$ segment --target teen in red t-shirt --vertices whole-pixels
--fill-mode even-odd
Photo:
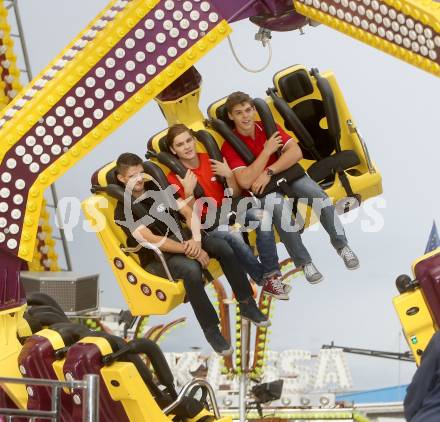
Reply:
[[[300,147],[278,125],[278,131],[267,139],[262,123],[255,121],[256,110],[249,95],[242,92],[234,92],[227,98],[226,105],[228,116],[234,123],[234,131],[254,154],[255,159],[248,167],[227,141],[223,143],[222,152],[234,174],[240,187],[244,189],[249,189],[255,193],[261,193],[273,176],[289,168],[302,159],[302,153]],[[344,261],[345,266],[349,269],[355,269],[359,267],[359,260],[348,245],[344,230],[331,201],[323,189],[307,175],[290,182],[290,188],[298,198],[303,198],[319,208],[321,223],[329,235],[333,246]],[[303,268],[306,279],[311,283],[318,283],[324,278],[313,263],[309,253],[303,244],[298,230],[291,230],[296,227],[293,219],[282,218],[291,207],[291,203],[280,193],[275,192],[266,196],[263,200],[264,205],[271,201],[270,209],[273,209],[273,222],[289,254],[297,267]],[[281,149],[281,154],[277,157],[276,152]]]
[[[233,173],[225,161],[221,162],[209,158],[208,153],[196,153],[195,138],[190,130],[185,125],[179,124],[171,127],[168,132],[166,140],[169,151],[175,155],[188,170],[183,179],[171,172],[168,176],[168,181],[178,187],[178,193],[182,198],[190,199],[190,206],[195,204],[194,191],[197,181],[204,191],[205,198],[214,202],[217,209],[222,206],[225,186],[217,181],[216,176],[222,176],[226,182],[226,187],[230,189],[233,197],[239,197],[241,192]],[[208,228],[208,235],[222,238],[228,241],[236,254],[238,262],[242,264],[246,271],[258,284],[266,286],[267,282],[272,279],[280,280],[281,275],[275,241],[269,214],[260,208],[251,208],[238,215],[237,220],[242,220],[245,226],[250,220],[256,227],[257,247],[261,262],[254,256],[251,249],[245,242],[240,232],[229,226],[227,221],[222,221],[222,216],[214,227]],[[269,294],[279,299],[288,299],[288,289],[280,281],[278,291],[268,291],[264,286],[263,293]],[[202,218],[206,217],[208,207],[205,206],[197,211],[202,214]],[[206,221],[213,221],[211,218]]]
[[[224,195],[224,185],[218,182],[211,168],[212,165],[208,153],[197,153],[198,163],[198,167],[192,167],[187,173],[184,179],[182,179],[172,172],[168,174],[167,178],[170,184],[175,184],[178,188],[177,194],[182,198],[185,199],[193,195],[193,190],[195,185],[192,187],[194,179],[193,174],[196,178],[196,180],[202,188],[206,197],[213,199],[217,208],[221,206]],[[205,219],[208,208],[206,204],[199,212],[202,221]],[[187,190],[183,187],[187,185]],[[235,188],[239,191],[238,187]]]

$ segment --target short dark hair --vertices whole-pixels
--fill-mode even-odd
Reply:
[[[240,91],[236,91],[236,92],[231,93],[227,98],[225,105],[228,112],[231,113],[234,107],[239,104],[248,103],[252,105],[253,107],[254,103],[253,100],[249,95],[245,93]]]
[[[194,136],[194,132],[184,124],[180,123],[179,123],[172,125],[168,130],[165,139],[165,144],[169,152],[171,153],[171,148],[173,145],[175,137],[176,137],[185,132],[187,132]]]
[[[124,174],[126,170],[130,167],[140,165],[144,164],[143,163],[142,159],[137,155],[132,153],[122,153],[118,158],[116,162],[116,170],[118,174]]]

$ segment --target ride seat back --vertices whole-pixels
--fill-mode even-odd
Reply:
[[[19,368],[22,375],[30,378],[60,380],[54,366],[63,362],[65,348],[69,347],[88,332],[84,326],[70,323],[59,323],[51,326],[51,328],[44,329],[26,339],[18,359]],[[31,410],[51,410],[51,389],[44,386],[27,386],[28,398],[27,408]],[[66,422],[73,421],[71,413],[72,409],[72,401],[70,396],[63,391],[61,393],[61,403],[62,407],[61,420]]]
[[[275,73],[273,80],[275,88],[267,90],[272,102],[271,107],[277,110],[285,128],[290,131],[298,138],[305,160],[304,166],[312,179],[321,184],[328,194],[337,200],[337,208],[342,212],[348,211],[364,200],[382,193],[381,178],[371,162],[367,148],[348,109],[333,73],[327,72],[320,74],[316,68],[309,72],[301,65],[295,65]]]
[[[414,274],[419,283],[434,320],[437,326],[440,327],[440,250],[436,250],[426,256],[421,260],[416,263],[413,267]]]
[[[323,100],[315,81],[313,81],[309,73],[304,66],[299,65],[295,65],[276,73],[273,78],[274,86],[281,97],[284,98],[311,136],[314,142],[315,146],[321,157],[326,157],[336,150],[339,138],[335,139],[330,132]],[[303,147],[303,156],[307,159],[316,159],[310,151]],[[289,130],[293,131],[292,127],[285,127]],[[338,115],[334,117],[338,120]]]
[[[121,401],[130,420],[137,421],[137,420],[148,421],[165,420],[165,415],[160,410],[172,405],[173,409],[171,413],[177,416],[179,420],[205,421],[209,420],[214,421],[213,415],[205,409],[206,394],[202,389],[201,399],[195,399],[191,393],[179,399],[174,384],[174,377],[162,352],[154,341],[147,339],[136,339],[131,341],[117,352],[103,357],[106,367],[101,370],[101,374],[113,399]],[[154,380],[150,371],[144,361],[140,358],[140,354],[145,355],[154,370],[155,376]],[[168,415],[170,419],[176,420],[172,415]]]
[[[152,137],[148,143],[149,153],[151,154],[147,154],[151,160],[158,164],[166,175],[171,171],[183,178],[187,170],[177,157],[173,155],[167,146],[165,139],[167,130],[161,132],[162,136],[157,136],[153,141]],[[212,158],[222,162],[223,158],[216,137],[206,129],[194,131],[194,135],[197,141],[195,144],[197,153],[207,153]],[[220,266],[217,261],[211,259],[208,269],[211,276],[217,278],[223,274]],[[205,196],[203,189],[197,182],[194,192],[195,198],[200,198]],[[224,183],[223,177],[217,179],[220,183]]]
[[[126,344],[124,340],[118,337],[96,332],[93,336],[84,337],[81,341],[70,347],[67,353],[63,367],[64,377],[68,379],[82,380],[86,374],[95,374],[100,375],[100,371],[103,367],[102,357],[106,354],[112,353],[122,347]],[[113,401],[101,377],[100,376],[99,397],[99,419],[102,421],[113,421],[124,422],[129,420],[126,415],[121,403]],[[82,420],[83,407],[82,398],[82,390],[78,389],[72,389],[73,406],[72,411],[74,421]]]

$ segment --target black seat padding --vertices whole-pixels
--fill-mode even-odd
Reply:
[[[147,339],[136,339],[129,342],[126,347],[127,353],[117,360],[134,359],[139,359],[144,369],[151,375],[151,373],[137,354],[144,353],[150,361],[153,367],[158,380],[161,385],[165,386],[165,390],[159,390],[155,384],[151,385],[148,381],[146,383],[160,407],[164,408],[177,398],[177,393],[174,387],[174,378],[163,353],[157,344],[151,340]],[[183,417],[192,418],[196,416],[204,407],[203,403],[191,397],[184,397],[181,403],[173,410],[173,414]],[[138,367],[133,361],[142,376],[143,369]],[[158,395],[153,393],[152,388],[159,391]]]
[[[51,306],[45,305],[40,306],[32,306],[27,309],[24,316],[27,321],[34,320],[38,322],[42,326],[49,326],[56,323],[65,322],[69,322],[69,320],[65,314],[57,308]]]
[[[304,158],[317,161],[309,167],[308,172],[311,178],[317,182],[323,181],[337,173],[341,183],[348,196],[356,196],[353,192],[349,181],[344,171],[359,164],[360,160],[356,152],[352,150],[342,151],[340,143],[341,129],[334,93],[327,79],[322,77],[317,69],[312,69],[311,73],[316,79],[322,100],[310,99],[302,101],[291,108],[285,101],[291,102],[313,92],[313,88],[308,75],[304,70],[300,70],[284,77],[279,82],[280,92],[283,98],[277,97],[273,89],[267,90],[274,102],[276,108],[284,119],[285,127],[295,133],[303,150]],[[319,124],[324,117],[327,121],[327,129],[323,129]],[[308,82],[304,81],[306,77]]]
[[[229,127],[234,128],[234,124],[232,120],[229,118],[228,113],[226,106],[226,104],[224,103],[217,108],[215,114],[217,118],[225,122]]]
[[[318,151],[320,157],[325,157],[337,150],[334,139],[326,128],[321,127],[320,122],[326,117],[323,102],[317,99],[309,99],[298,103],[292,107],[292,111],[296,114],[298,118],[313,140],[316,151]],[[316,159],[315,155],[306,147],[303,152],[304,158],[313,160]]]
[[[50,329],[55,331],[59,333],[63,340],[65,346],[69,346],[79,341],[83,337],[91,335],[92,331],[85,326],[86,325],[71,323],[57,323],[50,326]]]
[[[282,97],[285,98],[288,104],[313,93],[313,86],[310,80],[308,73],[303,68],[293,73],[288,74],[280,78],[278,85],[280,89]]]
[[[314,163],[309,167],[307,171],[309,175],[314,181],[318,182],[323,180],[339,171],[345,170],[355,166],[359,164],[360,160],[355,151],[351,150],[345,150],[329,156],[321,160]]]
[[[167,138],[165,134],[164,136],[159,139],[158,144],[160,151],[164,151],[165,152],[171,153],[167,145],[166,138]]]
[[[302,148],[304,154],[304,150],[308,151],[313,158],[316,159],[320,158],[320,155],[316,148],[314,140],[297,115],[290,107],[284,99],[275,94],[274,89],[269,89],[268,92],[272,99],[275,107],[284,120],[284,126],[291,131],[297,136],[299,143]]]
[[[50,296],[44,293],[38,292],[31,292],[26,298],[28,306],[32,306],[47,305],[57,309],[61,312],[64,313],[64,312],[59,304]]]
[[[322,97],[323,101],[324,109],[327,120],[328,131],[331,137],[333,138],[337,151],[341,150],[340,146],[341,128],[338,115],[337,109],[336,102],[333,91],[328,80],[322,77],[319,73],[318,69],[312,69],[311,73],[315,77],[317,81],[317,85]]]
[[[175,398],[173,397],[168,397],[167,393],[161,391],[154,381],[152,373],[138,355],[133,353],[125,353],[116,360],[132,363],[138,371],[142,379],[153,396],[159,403],[165,402],[165,406]],[[123,339],[117,336],[102,332],[93,332],[91,336],[101,337],[105,338],[109,343],[114,353],[122,350],[123,349],[127,349],[127,342]]]

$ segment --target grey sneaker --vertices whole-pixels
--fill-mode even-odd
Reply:
[[[222,356],[230,356],[233,352],[233,347],[225,340],[217,326],[213,326],[208,328],[204,330],[204,334],[208,342],[215,351]]]
[[[311,261],[310,263],[308,263],[303,266],[303,270],[306,280],[311,284],[316,284],[322,281],[323,280],[323,276]]]
[[[345,246],[337,251],[343,260],[345,265],[347,269],[352,270],[358,269],[360,266],[358,258],[349,246]]]

